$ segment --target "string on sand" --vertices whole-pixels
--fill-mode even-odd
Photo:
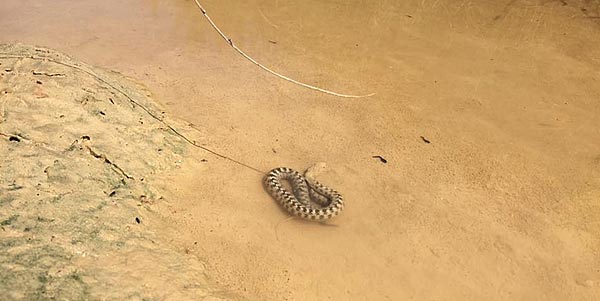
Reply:
[[[226,36],[221,30],[213,21],[207,13],[207,12],[199,2],[198,0],[193,0],[198,7],[204,16],[208,21],[211,25],[219,34],[231,47],[245,58],[260,68],[280,78],[293,83],[309,89],[315,90],[321,92],[331,95],[347,98],[362,98],[371,96],[375,94],[375,93],[364,95],[356,95],[344,94],[335,92],[314,86],[295,80],[279,73],[259,63],[239,48],[233,43],[232,39]]]

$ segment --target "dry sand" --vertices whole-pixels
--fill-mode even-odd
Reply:
[[[356,94],[375,92],[375,96],[362,99],[343,99],[320,94],[282,81],[258,69],[231,50],[209,26],[191,1],[36,1],[4,0],[0,8],[0,43],[24,43],[51,47],[91,64],[122,73],[146,85],[172,118],[186,121],[198,131],[189,133],[201,144],[262,171],[281,165],[302,169],[322,160],[330,167],[319,179],[344,194],[347,210],[328,225],[291,220],[261,188],[261,174],[195,148],[186,153],[181,168],[163,172],[149,180],[165,199],[152,207],[157,213],[150,229],[166,236],[169,247],[204,265],[208,276],[221,288],[240,298],[263,300],[595,300],[600,298],[600,92],[600,1],[575,1],[248,1],[240,2],[204,1],[205,8],[238,45],[261,62],[292,77],[337,91]],[[371,157],[383,156],[387,163]]]
[[[162,220],[157,216],[155,203],[166,201],[151,183],[154,174],[180,168],[189,146],[174,132],[169,130],[166,121],[185,131],[187,127],[165,117],[148,96],[148,91],[117,74],[100,70],[48,49],[18,45],[0,45],[0,153],[0,267],[0,300],[184,300],[188,299],[219,300],[218,295],[222,295],[206,275],[202,263],[172,247],[167,231],[174,229],[155,222]],[[161,227],[160,233],[153,229]]]

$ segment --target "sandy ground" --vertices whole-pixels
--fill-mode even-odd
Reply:
[[[597,300],[600,296],[600,127],[600,59],[600,3],[594,0],[578,1],[384,1],[203,1],[211,16],[236,43],[259,61],[294,78],[337,91],[356,94],[376,93],[374,97],[353,100],[327,96],[279,80],[241,58],[220,39],[190,1],[38,1],[4,0],[0,8],[0,43],[20,42],[50,47],[102,68],[116,70],[146,85],[170,116],[186,121],[196,128],[195,139],[201,144],[262,171],[281,165],[302,169],[322,160],[330,167],[319,179],[342,193],[348,203],[345,212],[327,226],[290,219],[261,188],[261,174],[197,149],[189,154],[182,167],[153,178],[151,183],[163,192],[166,201],[158,204],[154,232],[174,226],[179,231],[164,230],[174,248],[206,265],[207,274],[222,287],[241,298],[264,300],[484,300]],[[371,156],[384,156],[386,164]]]
[[[148,91],[116,73],[103,71],[48,49],[21,45],[0,45],[0,139],[0,236],[0,300],[223,300],[223,293],[206,274],[206,270],[201,262],[173,246],[167,233],[176,229],[159,222],[160,232],[155,231],[157,221],[161,220],[154,204],[166,201],[147,179],[153,179],[155,174],[179,168],[190,147],[178,133],[190,131],[189,127],[163,115],[159,106],[148,97]],[[177,132],[169,130],[167,124],[180,128]]]

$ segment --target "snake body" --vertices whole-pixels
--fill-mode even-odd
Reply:
[[[327,220],[336,216],[344,209],[343,197],[336,191],[321,184],[313,179],[308,179],[298,172],[290,168],[284,167],[280,167],[272,170],[265,176],[264,181],[265,187],[275,200],[290,213],[301,218],[309,220]],[[290,184],[292,188],[292,193],[281,185],[281,180],[287,180]]]

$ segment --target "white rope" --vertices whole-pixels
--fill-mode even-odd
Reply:
[[[351,98],[359,98],[368,97],[373,95],[376,93],[372,93],[367,95],[351,95],[338,93],[303,83],[283,75],[270,69],[263,65],[259,63],[240,49],[233,43],[232,39],[227,37],[212,20],[208,15],[206,11],[203,7],[198,0],[194,0],[194,1],[210,24],[229,45],[240,54],[251,62],[258,66],[260,68],[278,77],[301,86],[328,94],[340,97]]]

